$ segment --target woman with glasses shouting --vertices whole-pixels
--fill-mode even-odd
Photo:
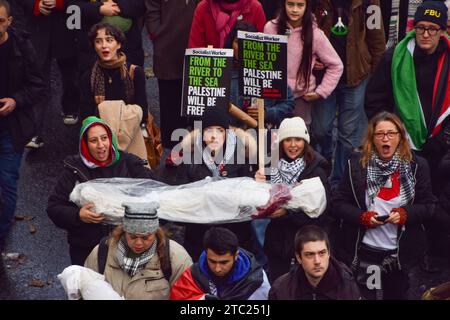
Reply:
[[[408,274],[403,263],[411,261],[407,254],[415,251],[404,249],[410,247],[410,241],[419,239],[422,232],[421,224],[433,214],[436,199],[432,194],[428,164],[424,159],[414,155],[411,151],[408,137],[404,125],[396,115],[385,111],[375,116],[369,123],[361,152],[355,152],[348,161],[346,171],[333,197],[333,213],[341,222],[342,229],[340,232],[343,242],[339,248],[343,250],[341,259],[351,264],[363,295],[368,299],[405,299],[408,286]]]

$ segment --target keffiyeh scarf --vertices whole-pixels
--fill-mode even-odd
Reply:
[[[280,183],[290,185],[294,184],[297,180],[300,175],[305,169],[305,161],[303,157],[300,157],[293,161],[289,162],[284,159],[280,160],[277,168],[272,168],[271,177],[271,184]]]
[[[367,170],[367,193],[371,204],[382,186],[383,187],[390,178],[392,174],[398,171],[400,175],[400,186],[401,206],[406,205],[415,195],[415,180],[410,163],[401,160],[396,153],[390,161],[383,161],[373,153],[368,163]]]
[[[202,156],[204,164],[206,165],[213,175],[214,178],[220,176],[221,172],[226,164],[232,159],[236,148],[236,135],[231,130],[227,130],[225,154],[223,156],[223,148],[221,152],[217,152],[213,157],[211,154],[211,150],[207,147],[203,148]],[[197,146],[201,148],[202,144],[202,136],[200,133],[197,137],[197,143],[196,141]]]

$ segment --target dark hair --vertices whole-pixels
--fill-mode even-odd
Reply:
[[[237,252],[239,245],[238,238],[233,232],[228,229],[220,227],[213,227],[206,231],[203,240],[203,244],[204,250],[210,249],[217,254],[221,255],[225,254],[229,252],[233,255]]]
[[[7,17],[10,17],[11,16],[11,12],[10,5],[8,2],[9,1],[4,0],[0,0],[0,7],[4,7],[6,11]]]
[[[308,242],[325,241],[327,249],[330,250],[330,244],[328,236],[326,232],[321,228],[315,225],[308,225],[299,229],[296,234],[295,239],[295,252],[300,254],[303,249],[303,245]]]
[[[304,81],[305,83],[305,89],[308,90],[309,88],[309,83],[312,67],[312,60],[313,52],[312,48],[313,40],[313,21],[312,4],[313,0],[306,0],[306,6],[304,14],[302,18],[301,27],[302,25],[301,37],[301,41],[303,44],[302,56],[300,65],[297,71],[297,82]],[[279,12],[277,26],[277,33],[281,35],[285,35],[287,30],[288,16],[287,16],[285,4],[287,0],[279,0]]]
[[[225,39],[224,44],[224,48],[232,48],[232,45],[234,41],[237,36],[238,31],[256,32],[258,31],[256,27],[252,24],[248,22],[242,20],[238,20],[233,26],[231,30]]]
[[[116,41],[123,46],[125,44],[126,40],[124,33],[118,28],[115,26],[109,23],[100,22],[92,26],[90,30],[89,31],[88,36],[90,44],[94,47],[94,43],[97,36],[98,31],[102,29],[105,29],[105,34],[112,36],[113,36]]]
[[[311,163],[315,157],[314,149],[312,147],[305,139],[305,143],[303,152],[300,156],[300,157],[304,157],[305,163],[307,165]],[[283,147],[282,142],[280,142],[279,147],[279,155],[280,159],[282,158],[286,160],[290,160],[289,159],[286,155]]]

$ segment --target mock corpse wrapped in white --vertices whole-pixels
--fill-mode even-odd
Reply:
[[[236,178],[212,178],[208,178],[196,182],[178,186],[170,186],[150,179],[114,178],[92,180],[76,185],[70,196],[70,200],[80,207],[88,203],[95,204],[94,212],[105,214],[105,222],[113,224],[119,224],[124,214],[122,202],[146,202],[155,201],[159,203],[158,214],[159,218],[171,221],[194,223],[223,223],[244,221],[252,219],[252,214],[257,216],[258,208],[266,206],[273,201],[274,185],[264,182],[257,182],[253,179],[248,177]],[[316,177],[303,180],[293,188],[283,187],[290,200],[280,206],[292,210],[300,209],[311,217],[319,217],[327,207],[325,189],[320,179]]]

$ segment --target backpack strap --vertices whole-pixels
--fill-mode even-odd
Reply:
[[[106,266],[106,262],[108,253],[108,244],[107,242],[109,237],[107,235],[100,240],[98,250],[98,257],[97,255],[98,263],[98,273],[103,274]]]
[[[170,240],[167,236],[165,239],[166,244],[165,247],[165,255],[166,259],[163,260],[163,263],[161,263],[161,268],[165,278],[169,282],[172,275],[172,271],[170,255]]]

